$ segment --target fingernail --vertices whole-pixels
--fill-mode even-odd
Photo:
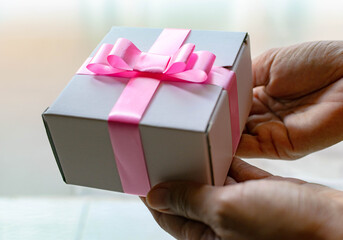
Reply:
[[[149,206],[150,207],[157,210],[164,210],[168,208],[168,206],[169,190],[166,188],[155,188],[157,189],[152,189],[148,194],[146,199]]]

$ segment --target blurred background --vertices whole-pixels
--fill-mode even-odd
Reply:
[[[343,40],[343,1],[339,0],[279,0],[262,0],[258,1],[238,0],[61,0],[52,1],[34,0],[0,0],[0,196],[0,240],[19,239],[173,239],[159,228],[137,197],[80,187],[66,185],[62,180],[49,145],[41,118],[41,114],[56,98],[82,63],[112,26],[155,27],[163,28],[167,27],[235,31],[248,31],[251,37],[252,56],[256,56],[269,48],[316,40]],[[283,161],[259,159],[248,159],[251,163],[279,175],[295,177],[323,184],[343,190],[343,143],[339,143],[331,148],[315,153],[296,161]]]

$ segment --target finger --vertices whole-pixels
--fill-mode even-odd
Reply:
[[[227,177],[233,179],[229,181],[237,183],[252,180],[256,180],[261,179],[282,181],[286,181],[298,184],[303,184],[308,182],[299,179],[286,177],[276,176],[273,175],[268,172],[247,163],[240,159],[236,157],[234,157],[229,171],[229,176]],[[227,184],[225,185],[229,185],[231,184]]]
[[[265,179],[267,180],[280,181],[284,181],[291,182],[297,184],[303,184],[307,183],[307,182],[300,179],[293,178],[287,177],[276,176],[272,176]]]
[[[229,171],[229,176],[233,178],[236,182],[241,182],[249,180],[254,180],[266,178],[271,176],[273,175],[263,170],[249,164],[236,157],[234,157]]]
[[[264,85],[269,95],[276,97],[287,99],[294,99],[308,94],[324,87],[336,81],[343,76],[343,59],[342,57],[343,41],[322,41],[318,42],[308,42],[294,45],[277,49],[272,49],[258,56],[253,62],[253,73],[255,86],[259,86]]]
[[[178,239],[197,240],[201,239],[208,240],[213,240],[218,239],[212,229],[206,225],[200,222],[195,221],[182,217],[174,215],[164,213],[160,213],[159,217],[155,219],[161,228],[162,228],[171,235]]]
[[[261,144],[257,136],[254,136],[250,134],[242,134],[236,153],[235,152],[236,156],[244,158],[270,158],[274,157],[263,151],[262,150]]]
[[[148,193],[147,200],[148,206],[155,210],[159,211],[159,209],[167,210],[172,214],[189,219],[204,223],[219,233],[226,235],[227,229],[231,237],[226,239],[245,239],[237,236],[233,237],[233,233],[244,234],[254,228],[253,222],[255,222],[258,215],[262,214],[265,210],[261,211],[261,206],[263,206],[269,201],[264,201],[264,195],[257,189],[263,190],[262,186],[257,186],[255,181],[250,182],[255,182],[255,187],[251,187],[251,184],[238,184],[221,187],[211,187],[194,183],[180,182],[172,182],[160,184],[155,187]],[[170,221],[168,225],[174,225],[178,223]],[[257,197],[262,199],[254,199]],[[164,212],[161,214],[167,214]],[[161,222],[162,220],[157,220]]]
[[[253,81],[254,87],[257,86],[261,86],[268,85],[270,78],[269,79],[270,74],[270,70],[273,63],[274,59],[277,54],[279,50],[279,49],[275,48],[267,51],[257,57],[252,61],[253,77]]]
[[[270,112],[270,110],[266,105],[264,102],[263,103],[259,97],[259,92],[263,91],[264,89],[264,87],[255,87],[253,90],[253,99],[251,109],[249,115],[262,114],[266,114],[264,113]]]
[[[209,225],[211,216],[210,209],[213,203],[213,199],[216,194],[215,188],[211,186],[188,182],[183,182],[175,182],[163,183],[156,186],[149,192],[147,196],[147,200],[148,206],[156,210],[185,217],[202,222]]]
[[[267,91],[266,87],[264,86],[261,86],[253,88],[253,107],[258,109],[259,111],[254,112],[253,114],[262,114],[268,112],[272,112],[277,116],[279,117],[279,113],[280,113],[294,106],[294,99],[290,100],[275,97],[270,95]]]
[[[265,158],[276,159],[293,160],[302,157],[304,153],[298,153],[294,151],[293,143],[290,142],[288,137],[287,130],[284,125],[280,122],[276,121],[271,121],[267,123],[262,123],[255,127],[253,133],[247,134],[242,134],[239,145],[236,152],[236,156],[244,158]]]
[[[141,198],[144,203],[147,207],[151,213],[155,220],[159,225],[162,228],[171,235],[177,239],[197,240],[201,239],[208,240],[214,240],[218,239],[212,229],[203,223],[187,219],[183,217],[168,214],[159,212],[150,208],[147,203],[145,198]]]
[[[224,185],[232,185],[237,183],[237,181],[231,177],[229,176],[228,175],[225,181]]]
[[[298,184],[302,184],[307,183],[307,182],[300,179],[292,178],[287,177],[275,176],[268,172],[254,166],[236,157],[234,157],[229,171],[229,176],[227,177],[233,179],[229,181],[237,183],[251,180],[255,180],[262,179],[278,181],[286,181]]]

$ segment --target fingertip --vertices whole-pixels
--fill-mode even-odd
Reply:
[[[172,182],[164,183],[152,188],[152,190],[148,193],[147,198],[148,206],[160,212],[169,214],[182,216],[191,219],[199,221],[206,221],[208,217],[207,213],[209,208],[213,202],[212,199],[213,195],[217,188],[211,186],[193,182],[178,181],[176,182]]]
[[[251,180],[261,179],[272,176],[273,175],[244,161],[236,157],[234,157],[229,172],[229,176],[232,177],[235,181],[240,182]]]
[[[151,189],[147,195],[146,200],[146,202],[149,207],[158,211],[162,211],[165,212],[168,208],[168,201],[170,193],[170,191],[166,186],[162,186],[160,185]]]
[[[236,156],[245,158],[258,157],[265,157],[263,153],[261,152],[260,148],[260,144],[256,136],[255,136],[248,134],[242,134],[241,139],[236,152]]]
[[[139,197],[144,204],[146,204],[146,197],[143,197],[141,196]]]
[[[232,177],[228,176],[227,177],[224,184],[225,186],[228,185],[232,185],[237,183]]]

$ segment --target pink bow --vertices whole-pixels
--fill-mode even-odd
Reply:
[[[87,69],[96,74],[103,75],[107,75],[121,77],[152,77],[160,80],[177,81],[182,81],[198,83],[202,83],[206,81],[211,70],[216,56],[212,53],[207,51],[200,51],[194,52],[195,45],[190,43],[185,44],[178,49],[176,53],[171,56],[148,52],[142,52],[130,41],[120,37],[113,46],[113,44],[103,44],[88,64]]]

